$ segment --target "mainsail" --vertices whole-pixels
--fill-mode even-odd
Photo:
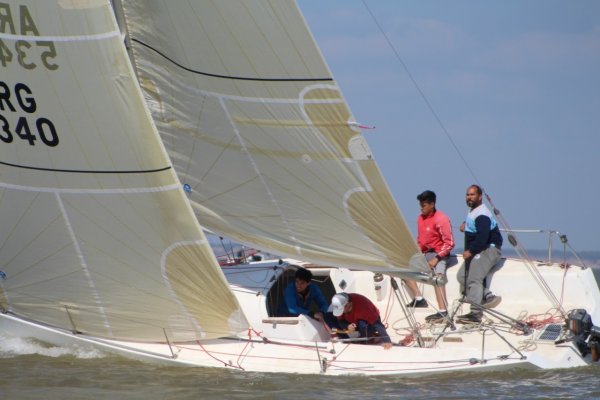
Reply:
[[[3,309],[34,320],[95,336],[142,341],[168,340],[172,341],[219,337],[238,332],[248,325],[220,270],[177,178],[148,111],[108,0],[19,0],[0,3],[0,269],[7,277],[0,282],[0,304]]]
[[[321,263],[373,270],[394,268],[398,271],[425,272],[429,270],[405,222],[339,89],[321,55],[295,2],[291,0],[181,1],[151,0],[122,1],[135,67],[156,124],[200,223],[217,233],[274,253]]]

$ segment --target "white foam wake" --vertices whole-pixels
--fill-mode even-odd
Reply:
[[[75,346],[63,347],[47,345],[31,338],[15,337],[9,337],[0,335],[0,358],[10,358],[18,356],[36,354],[49,357],[74,356],[79,359],[87,359],[102,358],[106,355],[97,349]]]

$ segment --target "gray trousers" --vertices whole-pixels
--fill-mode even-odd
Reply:
[[[477,304],[481,304],[485,294],[490,293],[489,286],[493,274],[500,268],[496,265],[500,259],[501,251],[495,247],[490,247],[471,258],[466,281],[466,299],[471,302]],[[465,291],[465,282],[466,262],[464,262],[457,273],[457,278],[461,288],[461,293]],[[478,314],[483,313],[480,311],[471,307],[471,312]],[[484,287],[484,280],[486,280],[487,287]]]

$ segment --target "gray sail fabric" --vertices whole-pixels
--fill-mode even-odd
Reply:
[[[209,229],[249,245],[278,254],[331,265],[374,270],[393,268],[397,271],[428,272],[428,268],[359,130],[294,1],[282,0],[190,1],[123,1],[124,13],[138,76],[157,127],[201,224]]]
[[[217,263],[187,200],[151,118],[125,48],[109,1],[21,0],[0,3],[0,37],[3,55],[0,65],[0,164],[0,269],[7,275],[1,284],[0,302],[3,308],[36,321],[100,337],[141,341],[174,341],[220,337],[237,333],[249,326]]]

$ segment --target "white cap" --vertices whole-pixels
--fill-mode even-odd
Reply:
[[[344,293],[340,293],[333,296],[331,302],[331,304],[327,310],[332,312],[334,316],[338,317],[342,315],[345,307],[349,300],[348,294]]]

